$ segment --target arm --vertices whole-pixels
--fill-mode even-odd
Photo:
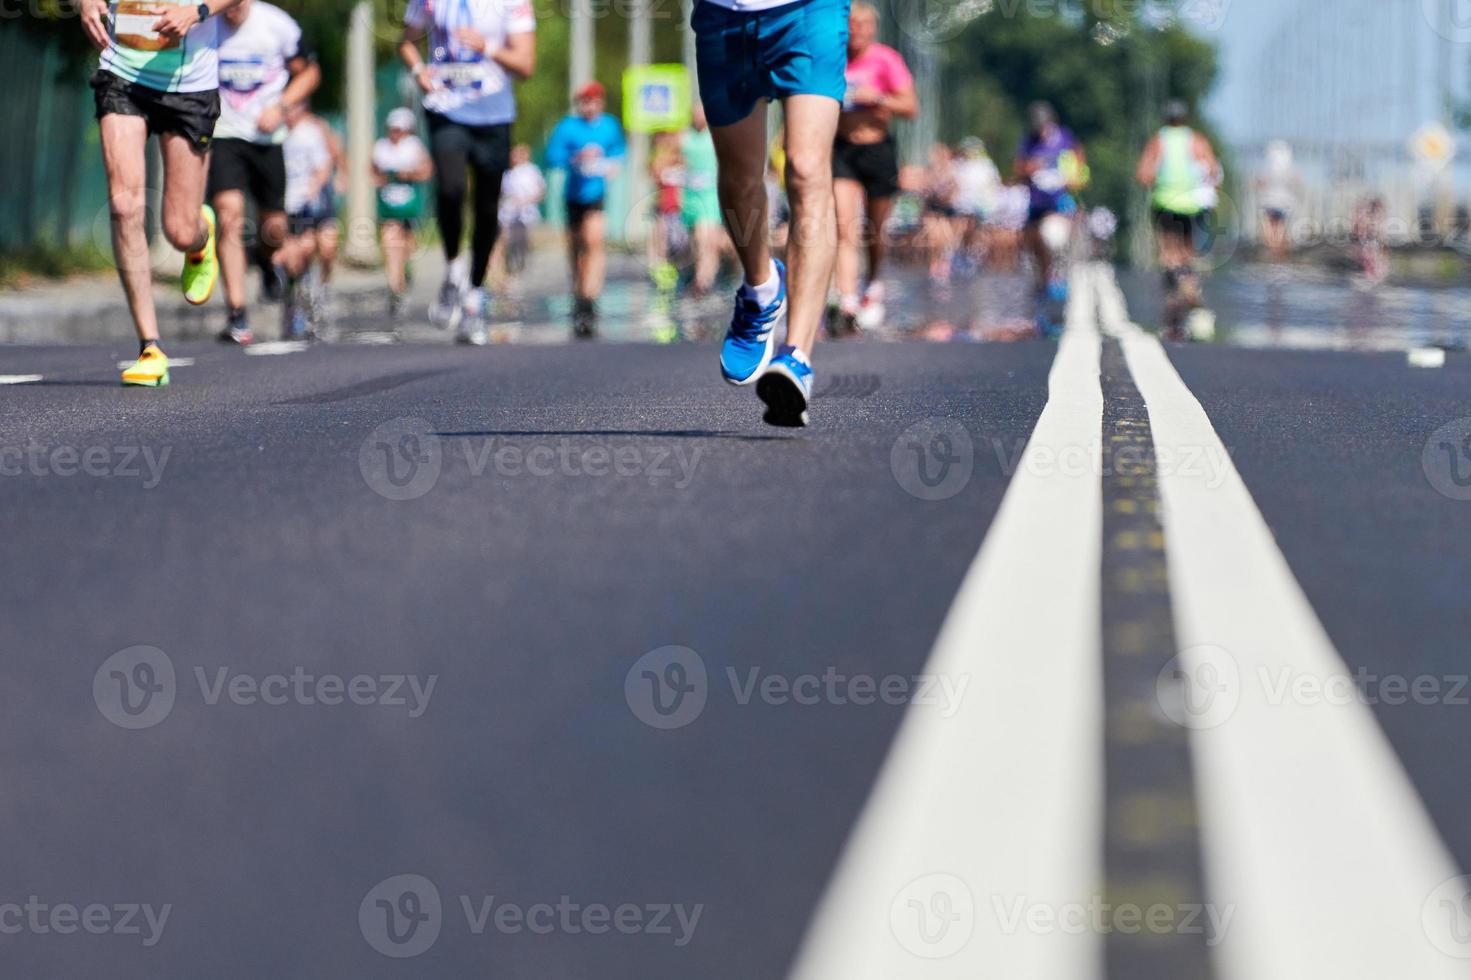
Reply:
[[[419,45],[427,34],[427,27],[423,25],[406,23],[402,31],[398,47],[399,56],[418,84],[421,90],[427,94],[435,91],[438,86],[431,75],[419,49]]]
[[[321,79],[320,66],[313,60],[309,60],[305,55],[297,55],[287,62],[290,79],[282,94],[280,101],[265,108],[259,117],[258,128],[263,133],[274,133],[282,124],[284,107],[304,101],[319,86]]]
[[[165,37],[172,39],[180,39],[190,30],[202,22],[196,7],[179,5],[170,9],[154,23],[153,29]],[[240,4],[242,0],[205,0],[211,17]],[[107,5],[105,1],[100,5],[105,9]]]
[[[508,36],[506,46],[497,51],[489,53],[489,57],[520,80],[527,80],[534,74],[537,61],[535,34],[531,32],[512,34]]]
[[[1136,179],[1143,187],[1152,187],[1158,175],[1161,148],[1159,139],[1156,135],[1149,141],[1139,162],[1136,174]]]
[[[1223,176],[1223,170],[1211,144],[1207,138],[1197,132],[1195,140],[1195,146],[1197,158],[1204,168],[1212,184],[1219,185]]]
[[[916,87],[912,84],[891,95],[883,97],[880,102],[880,108],[893,116],[908,119],[916,118],[919,111],[919,105]]]
[[[434,171],[433,163],[427,151],[421,147],[420,162],[413,170],[400,172],[400,178],[412,183],[421,183],[429,180],[433,177]]]

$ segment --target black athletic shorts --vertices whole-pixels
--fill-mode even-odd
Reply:
[[[254,202],[259,212],[284,212],[286,177],[283,148],[279,145],[257,143],[239,139],[219,139],[213,145],[208,176],[207,197],[212,200],[217,194],[227,191],[242,191]]]
[[[1160,233],[1176,235],[1180,237],[1193,240],[1201,223],[1202,215],[1198,214],[1190,215],[1178,213],[1158,208],[1154,208],[1153,213],[1153,219],[1155,227]]]
[[[467,164],[479,174],[495,174],[497,182],[509,166],[512,128],[510,124],[475,126],[458,123],[430,111],[426,115],[430,136],[430,150],[438,173],[459,164],[462,169]]]
[[[859,181],[868,197],[879,198],[893,197],[899,190],[899,169],[897,145],[895,138],[890,136],[883,141],[872,144],[857,144],[838,139],[834,145],[833,162],[833,175],[835,179]]]
[[[567,217],[568,227],[577,228],[581,226],[584,220],[589,214],[602,212],[605,208],[605,202],[603,199],[583,203],[567,201]]]
[[[99,120],[108,115],[138,116],[145,120],[150,134],[174,133],[184,136],[198,155],[207,152],[220,111],[220,97],[217,89],[192,93],[171,93],[128,82],[109,71],[98,69],[89,82],[94,92],[95,116]]]

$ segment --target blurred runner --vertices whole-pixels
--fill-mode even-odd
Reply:
[[[247,195],[255,207],[257,234],[254,243],[268,272],[264,287],[268,296],[277,297],[281,286],[268,278],[274,273],[274,255],[288,236],[285,202],[286,176],[283,148],[287,133],[283,123],[286,108],[309,97],[320,83],[320,71],[311,52],[303,46],[301,29],[290,15],[263,0],[244,0],[221,16],[219,50],[222,105],[210,156],[208,194],[220,223],[219,253],[229,314],[220,340],[245,345],[253,340],[246,304],[246,277],[249,264],[246,252]]]
[[[573,327],[577,337],[592,337],[597,331],[597,303],[603,288],[606,270],[606,226],[605,201],[608,180],[615,175],[626,152],[623,130],[617,119],[605,112],[605,91],[600,82],[590,81],[577,90],[573,112],[557,124],[549,138],[546,156],[548,167],[567,171],[565,190],[569,259],[573,280]]]
[[[512,79],[528,79],[536,66],[535,17],[531,0],[408,0],[398,52],[422,89],[437,185],[437,218],[446,264],[445,278],[430,309],[430,320],[447,329],[456,329],[456,341],[479,346],[487,343],[488,298],[484,286],[499,231],[499,204],[503,176],[510,164],[511,126],[517,111]],[[474,226],[469,263],[461,256],[469,171],[475,175]],[[424,63],[418,45],[429,36],[430,62]]]
[[[968,257],[976,263],[986,260],[992,250],[990,223],[997,207],[1002,186],[1002,179],[999,169],[989,155],[985,143],[977,137],[968,137],[961,142],[955,168],[956,197],[955,206],[962,223],[961,235],[962,245]]]
[[[655,219],[648,242],[651,276],[657,288],[666,292],[672,291],[678,286],[679,274],[675,259],[687,247],[687,236],[683,218],[683,202],[687,178],[679,134],[672,132],[660,132],[653,135],[650,163],[650,176],[656,189]]]
[[[109,193],[113,253],[140,345],[140,357],[122,373],[122,384],[155,387],[169,384],[168,359],[160,348],[145,220],[148,137],[157,133],[163,158],[162,231],[170,244],[185,253],[182,286],[186,301],[199,306],[210,298],[218,277],[215,216],[204,202],[208,150],[219,111],[217,14],[239,0],[209,0],[196,6],[175,6],[159,14],[113,16],[106,0],[81,0],[78,12],[86,36],[101,53],[100,66],[91,79]]]
[[[766,405],[765,421],[775,426],[806,426],[813,378],[811,359],[834,269],[836,228],[833,199],[833,148],[847,83],[845,77],[850,0],[700,0],[693,13],[700,84],[719,160],[719,188],[722,210],[743,267],[744,277],[720,357],[724,380],[735,385],[756,384],[757,395]],[[787,258],[791,265],[790,317],[787,267],[772,256],[765,174],[768,153],[767,102],[781,99],[785,118],[786,187],[792,214]],[[776,334],[786,326],[786,345],[775,351]]]
[[[1038,302],[1038,327],[1046,336],[1060,332],[1067,296],[1066,270],[1055,269],[1071,238],[1072,221],[1078,210],[1076,195],[1087,183],[1087,164],[1083,149],[1072,133],[1060,125],[1053,107],[1046,102],[1036,102],[1029,109],[1029,131],[1020,144],[1015,165],[1015,175],[1029,185],[1030,197],[1024,241],[1034,261]]]
[[[1274,261],[1282,261],[1287,258],[1291,248],[1289,222],[1302,195],[1302,181],[1294,167],[1292,149],[1286,142],[1278,140],[1269,144],[1266,153],[1266,167],[1256,180],[1258,203],[1262,211],[1262,236],[1270,258]]]
[[[1376,195],[1371,195],[1359,203],[1355,210],[1352,234],[1355,256],[1361,270],[1355,284],[1367,288],[1377,287],[1389,277],[1389,261],[1384,238],[1385,230],[1386,208],[1383,199]]]
[[[923,195],[924,205],[923,234],[929,274],[932,281],[938,283],[948,282],[952,273],[957,237],[955,233],[956,203],[959,190],[951,149],[943,144],[935,144],[931,149]]]
[[[284,331],[288,339],[318,335],[324,326],[327,299],[323,274],[312,269],[320,256],[324,265],[336,254],[337,240],[334,178],[337,163],[327,122],[312,114],[305,100],[289,105],[286,111],[287,136],[283,148],[286,177],[285,204],[289,236],[275,257],[287,284],[282,311]]]
[[[680,148],[684,169],[685,181],[681,203],[682,218],[694,253],[693,293],[698,296],[706,294],[713,288],[720,269],[721,258],[727,247],[717,186],[718,164],[714,141],[703,105],[698,103],[693,108],[692,128],[683,135]]]
[[[1208,138],[1189,126],[1189,110],[1183,101],[1173,100],[1165,108],[1166,125],[1147,143],[1136,172],[1139,183],[1151,190],[1151,202],[1161,265],[1164,270],[1166,297],[1165,321],[1168,335],[1177,339],[1184,336],[1184,322],[1191,312],[1201,307],[1202,299],[1196,266],[1196,236],[1205,230],[1207,215],[1216,205],[1221,168]]]
[[[386,119],[387,136],[378,140],[374,146],[371,158],[374,182],[378,189],[378,217],[388,285],[390,318],[396,322],[402,319],[409,282],[409,262],[416,249],[416,230],[422,218],[425,201],[424,184],[434,176],[434,169],[429,152],[416,133],[418,122],[412,109],[400,107],[391,111]]]
[[[524,271],[529,253],[531,232],[541,221],[540,206],[546,195],[546,182],[541,170],[533,161],[530,145],[522,143],[513,147],[510,160],[511,166],[503,177],[500,210],[500,220],[504,232],[498,250],[502,256],[506,274],[511,277],[517,276]]]
[[[882,324],[885,313],[884,286],[880,278],[885,251],[884,230],[899,188],[898,148],[889,126],[894,118],[915,118],[919,108],[915,82],[899,51],[877,42],[880,14],[875,6],[855,1],[850,14],[845,98],[833,154],[834,184],[838,232],[836,282],[839,295],[839,312],[845,327],[855,325],[872,331]],[[868,260],[867,283],[860,293],[861,246],[866,243]]]

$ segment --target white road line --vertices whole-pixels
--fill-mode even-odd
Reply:
[[[934,706],[911,706],[814,919],[791,975],[796,980],[974,980],[980,976],[1022,980],[1089,980],[1102,974],[1101,938],[1074,930],[1032,931],[1016,912],[1042,907],[1055,913],[1090,901],[1101,885],[1102,705],[1099,612],[1102,517],[1099,473],[1086,464],[1077,475],[1060,474],[1055,454],[1097,446],[1101,437],[1100,342],[1091,305],[1076,297],[1050,377],[1048,401],[983,546],[963,582],[925,671],[953,679],[970,678],[958,712],[945,719]]]
[[[26,374],[24,375],[0,375],[0,384],[9,385],[13,385],[33,383],[43,380],[43,376],[39,374]]]
[[[1357,980],[1471,978],[1471,963],[1438,952],[1421,918],[1434,889],[1459,872],[1370,709],[1355,699],[1313,703],[1279,695],[1281,677],[1348,680],[1348,670],[1312,609],[1202,407],[1180,378],[1158,341],[1131,324],[1111,269],[1095,269],[1104,328],[1120,337],[1133,377],[1148,406],[1157,452],[1179,461],[1199,451],[1217,462],[1201,472],[1161,465],[1160,486],[1175,615],[1185,673],[1198,680],[1210,678],[1227,711],[1201,716],[1216,726],[1192,731],[1208,885],[1214,904],[1235,906],[1235,916],[1217,954],[1221,980]]]
[[[301,352],[307,350],[310,345],[305,341],[277,341],[257,343],[245,347],[245,354],[252,356],[277,356]]]
[[[185,357],[169,357],[169,366],[170,370],[181,367],[190,367],[195,365],[195,358]],[[117,369],[122,370],[132,367],[135,361],[117,361]]]

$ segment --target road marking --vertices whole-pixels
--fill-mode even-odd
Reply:
[[[1012,910],[1048,909],[1055,915],[1093,901],[1101,885],[1102,729],[1099,616],[1102,507],[1098,472],[1062,473],[1055,464],[1060,452],[1097,446],[1104,409],[1099,379],[1100,341],[1092,306],[1076,293],[1049,381],[1049,397],[980,552],[961,585],[925,671],[972,681],[958,711],[948,718],[920,704],[910,708],[811,925],[791,975],[796,980],[869,980],[1000,977],[1010,980],[1091,980],[1101,973],[1101,938],[1086,929],[1030,929]]]
[[[309,346],[308,341],[276,341],[251,344],[245,348],[245,354],[252,356],[275,356],[292,354],[307,350]]]
[[[43,380],[43,375],[37,374],[28,374],[24,375],[0,375],[0,384],[13,385],[33,383]]]
[[[1471,977],[1471,963],[1439,953],[1422,924],[1422,912],[1435,889],[1459,872],[1371,709],[1354,699],[1312,704],[1272,698],[1265,676],[1348,677],[1348,670],[1309,603],[1202,407],[1180,378],[1158,341],[1132,324],[1110,268],[1095,269],[1103,329],[1120,337],[1131,372],[1148,405],[1157,450],[1179,461],[1202,452],[1216,462],[1206,473],[1185,467],[1162,468],[1160,487],[1175,618],[1185,674],[1199,679],[1214,670],[1219,692],[1239,699],[1230,717],[1191,733],[1199,784],[1205,864],[1213,904],[1236,909],[1229,931],[1217,951],[1221,980],[1300,980],[1305,977],[1366,980],[1400,977],[1430,980]],[[1222,666],[1236,670],[1239,680],[1232,685]]]
[[[170,370],[181,367],[187,367],[194,366],[195,362],[195,358],[185,357],[169,357],[169,366]],[[134,365],[135,361],[121,361],[116,363],[119,370],[126,370]]]

